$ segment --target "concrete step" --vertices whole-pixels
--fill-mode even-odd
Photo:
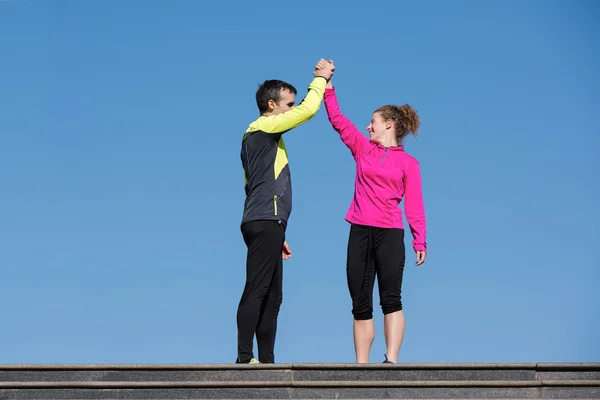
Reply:
[[[144,364],[26,365],[0,365],[0,399],[172,399],[231,398],[388,398],[411,399],[433,398],[446,399],[479,398],[483,399],[504,398],[529,398],[600,399],[600,364],[582,364],[326,364],[284,364],[266,365]]]

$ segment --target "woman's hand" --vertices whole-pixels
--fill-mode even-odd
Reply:
[[[417,251],[416,254],[417,261],[415,264],[416,266],[420,266],[421,265],[425,262],[426,256],[426,252],[424,251]]]
[[[326,87],[329,88],[333,87],[331,82],[331,78],[333,75],[335,70],[335,66],[332,60],[327,60],[321,59],[316,65],[314,75],[317,76],[323,76],[327,79],[327,83]]]

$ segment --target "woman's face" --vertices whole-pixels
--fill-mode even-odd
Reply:
[[[377,143],[382,143],[386,135],[386,131],[389,127],[390,123],[383,120],[382,116],[378,111],[372,115],[371,123],[367,126],[366,130],[369,132],[371,141]]]

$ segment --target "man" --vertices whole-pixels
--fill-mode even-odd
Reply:
[[[311,119],[320,107],[326,85],[333,73],[334,67],[321,58],[315,69],[314,78],[310,84],[308,93],[298,106],[294,107],[297,91],[291,84],[277,80],[267,80],[257,89],[256,100],[261,116],[250,124],[242,140],[241,159],[245,177],[245,189],[246,197],[241,228],[244,240],[248,248],[246,267],[246,282],[237,313],[238,341],[238,355],[236,363],[274,363],[274,349],[279,309],[282,302],[282,260],[291,257],[291,250],[285,239],[285,233],[292,206],[292,191],[287,154],[282,135]],[[255,359],[253,353],[253,340],[256,333],[259,359]]]

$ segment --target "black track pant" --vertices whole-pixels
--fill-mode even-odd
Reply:
[[[274,363],[274,348],[277,326],[277,319],[282,299],[282,250],[285,237],[285,230],[283,225],[277,221],[252,221],[242,224],[242,232],[244,240],[248,248],[246,270],[246,282],[237,313],[238,341],[238,354],[237,363],[248,363],[253,357],[253,340],[256,333],[260,363]]]
[[[350,230],[347,253],[347,277],[349,289],[352,300],[352,312],[355,320],[367,320],[373,318],[373,292],[375,277],[377,275],[380,298],[380,303],[383,313],[387,314],[402,310],[401,295],[402,281],[405,262],[404,229],[386,229],[352,224]]]

